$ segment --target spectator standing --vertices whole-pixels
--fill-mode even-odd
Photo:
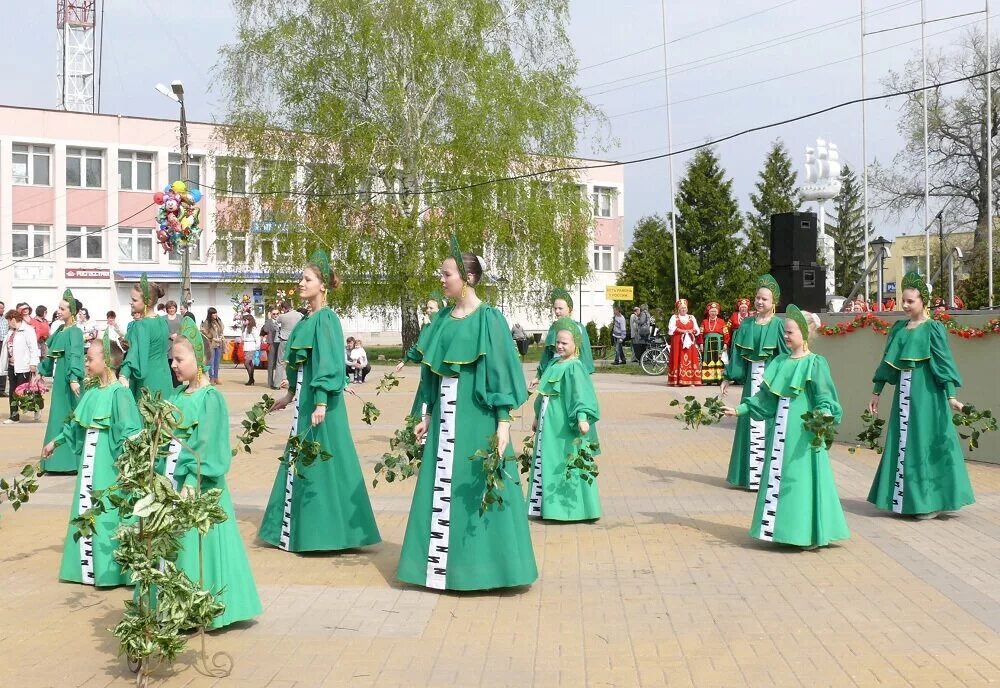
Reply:
[[[638,320],[640,312],[639,306],[634,306],[629,319],[629,335],[632,342],[633,356],[633,362],[639,362],[642,353],[638,350],[639,337],[638,330]]]
[[[90,319],[89,312],[85,307],[81,307],[77,315],[77,324],[80,328],[83,334],[84,350],[88,350],[91,344],[97,337],[97,325]]]
[[[215,307],[209,307],[206,318],[201,325],[201,332],[208,342],[208,349],[211,353],[208,357],[210,383],[216,385],[220,384],[219,371],[224,340],[224,325]]]
[[[280,387],[285,380],[285,368],[284,364],[287,358],[287,343],[295,326],[302,320],[303,314],[292,309],[289,300],[284,300],[281,305],[281,313],[278,317],[279,328],[278,337],[278,346],[276,367],[275,384]]]
[[[641,305],[637,319],[637,331],[638,339],[633,341],[633,349],[638,360],[641,360],[642,355],[648,347],[651,338],[652,318],[650,314],[648,304]],[[638,348],[636,351],[636,344],[638,341]]]
[[[614,313],[612,333],[612,338],[615,350],[615,356],[614,365],[625,365],[626,363],[623,347],[623,343],[627,333],[626,322],[621,310],[621,306],[614,306]]]
[[[178,312],[178,306],[175,301],[171,300],[164,305],[163,311],[167,322],[169,337],[171,344],[168,350],[168,363],[170,366],[172,385],[174,389],[179,385],[179,381],[173,368],[172,361],[172,344],[176,339],[179,334],[182,316]]]
[[[353,348],[350,354],[350,359],[354,372],[354,382],[359,384],[364,383],[367,376],[371,370],[367,355],[361,339],[355,339]]]
[[[515,323],[512,329],[512,336],[516,344],[517,348],[522,360],[527,353],[529,344],[527,335],[520,323]]]
[[[254,374],[257,363],[259,360],[259,339],[257,333],[257,326],[255,318],[252,315],[248,314],[244,316],[244,323],[241,335],[243,345],[244,361],[244,365],[248,374],[248,380],[245,384],[247,387],[255,385]]]
[[[267,384],[270,389],[277,389],[275,382],[275,372],[277,363],[277,346],[278,336],[280,329],[280,324],[277,319],[280,314],[280,310],[276,307],[270,309],[269,316],[262,329],[262,336],[261,349],[267,351],[267,367],[268,373]]]
[[[9,329],[9,324],[7,318],[2,316],[6,313],[6,308],[4,302],[0,301],[0,347],[6,340]],[[0,365],[0,397],[7,396],[6,388],[7,365]]]
[[[10,416],[3,424],[10,424],[20,421],[14,390],[20,385],[29,382],[31,378],[37,376],[37,368],[40,360],[37,337],[33,328],[26,322],[21,312],[12,309],[5,314],[8,325],[8,333],[0,350],[0,360],[7,369],[7,377],[10,401]]]

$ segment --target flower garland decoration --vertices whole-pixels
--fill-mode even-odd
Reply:
[[[965,339],[983,338],[988,334],[1000,334],[1000,319],[996,318],[992,319],[983,328],[967,327],[961,327],[946,311],[935,311],[932,317],[943,325],[950,333]]]
[[[821,327],[818,331],[825,336],[842,336],[860,329],[869,328],[881,335],[887,335],[892,324],[871,313],[857,315],[852,321],[833,326]],[[982,338],[989,334],[1000,334],[1000,318],[994,318],[981,328],[960,326],[946,311],[935,311],[931,317],[941,323],[950,333],[965,339]]]
[[[203,198],[199,189],[189,189],[183,181],[178,180],[166,186],[162,192],[156,192],[153,196],[154,203],[159,205],[157,216],[158,226],[157,239],[166,254],[181,246],[188,246],[196,243],[201,235],[200,216],[201,211],[197,204]]]

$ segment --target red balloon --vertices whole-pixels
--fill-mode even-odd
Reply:
[[[164,196],[163,192],[158,192],[154,193],[153,199],[156,204],[162,204],[164,199]]]

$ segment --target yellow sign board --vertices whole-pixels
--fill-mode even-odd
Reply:
[[[634,286],[610,285],[606,285],[606,299],[616,301],[630,301],[634,300]]]

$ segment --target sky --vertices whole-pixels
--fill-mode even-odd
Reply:
[[[860,97],[862,89],[860,20],[861,0],[666,0],[673,150],[677,150],[751,127],[776,122]],[[103,64],[100,109],[104,113],[159,117],[176,117],[176,105],[154,90],[156,82],[184,81],[189,119],[221,122],[226,108],[225,94],[213,80],[220,47],[235,40],[234,14],[227,0],[104,0]],[[578,85],[611,119],[606,146],[595,149],[590,139],[581,140],[580,154],[625,161],[667,152],[667,129],[661,0],[571,0],[569,32],[580,64]],[[861,105],[852,105],[814,118],[733,139],[715,146],[743,210],[750,210],[749,197],[771,142],[780,137],[787,145],[802,177],[804,149],[820,137],[838,144],[842,159],[857,169],[862,165]],[[53,108],[56,102],[55,0],[18,3],[17,20],[0,24],[0,62],[19,67],[6,73],[0,103]],[[624,202],[627,239],[639,218],[669,209],[668,163],[665,159],[626,167]],[[867,95],[884,93],[884,77],[920,54],[920,30],[918,26],[869,35],[865,40]],[[898,98],[868,104],[868,162],[890,163],[902,143],[897,130]],[[920,22],[921,0],[864,0],[868,33]],[[982,13],[928,24],[928,50],[945,49],[971,28],[984,26]],[[876,234],[892,235],[922,230],[922,209],[898,219],[878,211],[872,198],[872,218]],[[984,0],[925,0],[927,20],[983,10]],[[675,183],[679,181],[692,154],[673,156]]]

